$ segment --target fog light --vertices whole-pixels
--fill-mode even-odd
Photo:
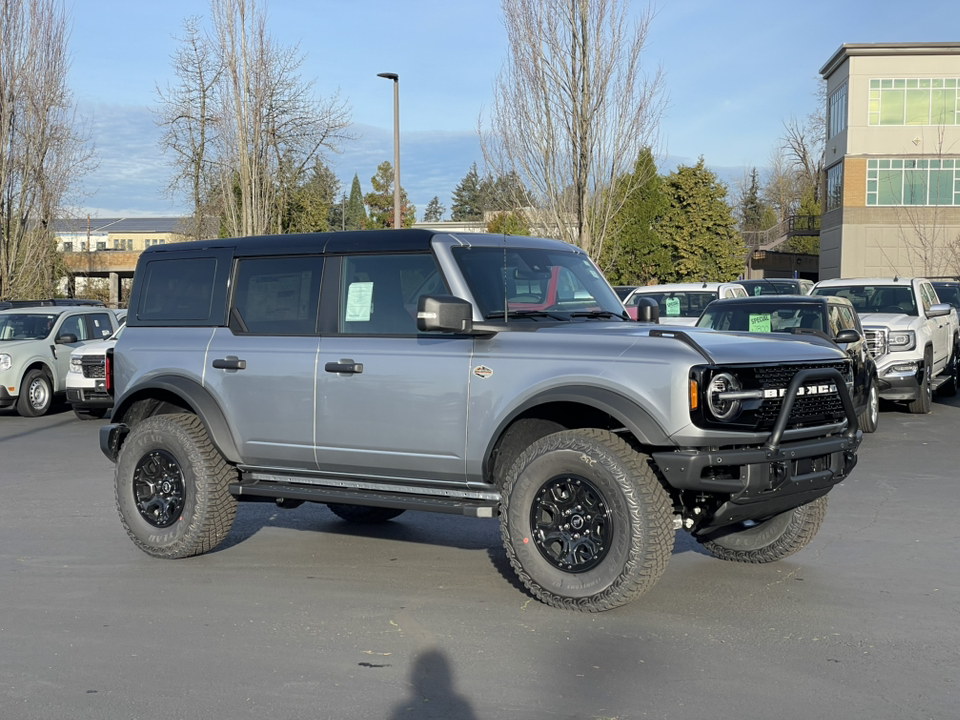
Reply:
[[[917,362],[910,362],[906,363],[902,363],[893,365],[888,372],[905,373],[909,373],[911,374],[916,372],[918,367]]]

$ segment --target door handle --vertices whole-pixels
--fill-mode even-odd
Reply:
[[[228,356],[227,358],[215,359],[212,362],[212,367],[216,369],[233,370],[242,370],[246,369],[246,361],[233,356]]]
[[[338,362],[327,362],[325,365],[325,371],[332,373],[359,374],[363,372],[363,364],[359,363],[355,363],[352,359],[342,359]]]

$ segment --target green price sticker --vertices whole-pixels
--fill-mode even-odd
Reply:
[[[665,302],[666,306],[666,316],[680,316],[680,298],[667,298]]]
[[[771,316],[768,314],[751,314],[749,317],[749,332],[766,333],[771,333]]]

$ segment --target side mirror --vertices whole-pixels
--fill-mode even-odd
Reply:
[[[471,303],[458,297],[446,295],[423,295],[418,299],[417,320],[417,327],[419,331],[426,332],[469,333],[472,329],[472,323],[473,307]]]
[[[930,308],[926,313],[927,317],[931,318],[949,315],[952,309],[952,306],[946,303],[932,304]]]
[[[72,344],[78,342],[77,335],[67,333],[60,335],[56,338],[56,344]]]
[[[639,298],[636,306],[637,310],[637,321],[642,322],[659,324],[659,314],[660,316],[659,304],[655,299],[647,297]]]
[[[834,340],[837,344],[846,344],[855,343],[861,340],[861,335],[856,329],[845,329],[838,332]]]

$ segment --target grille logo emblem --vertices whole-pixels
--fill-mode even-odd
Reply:
[[[820,396],[834,394],[838,392],[835,384],[824,384],[798,387],[797,394],[798,397],[811,396]],[[783,398],[786,394],[787,388],[776,388],[772,389],[763,389],[763,399],[778,398]]]

